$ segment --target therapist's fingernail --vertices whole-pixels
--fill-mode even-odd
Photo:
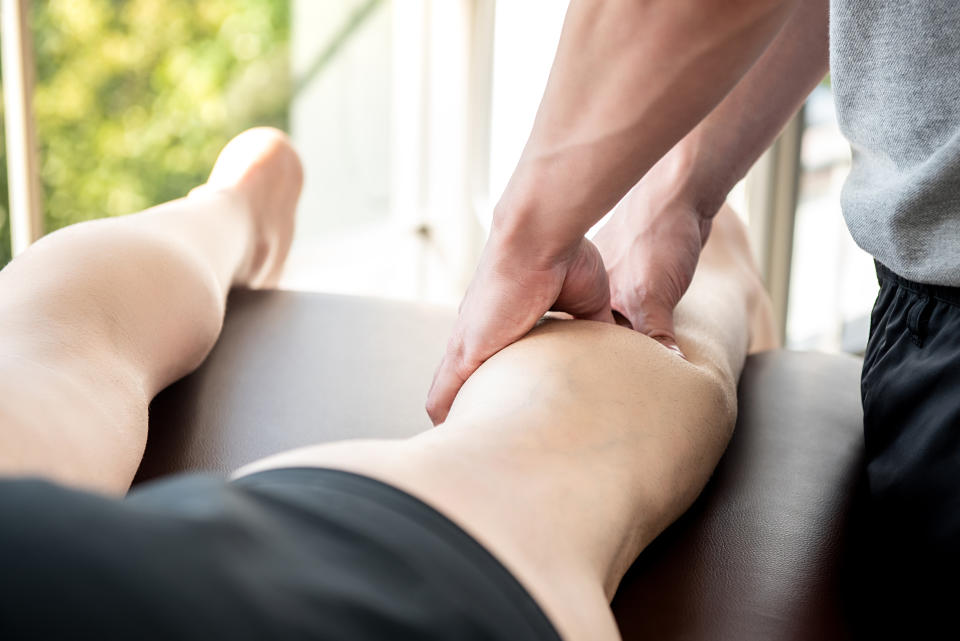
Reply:
[[[664,336],[654,336],[653,338],[659,342],[662,345],[680,357],[686,359],[686,357],[672,337]]]

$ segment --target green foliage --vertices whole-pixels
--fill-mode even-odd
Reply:
[[[230,137],[249,126],[265,124],[286,128],[290,88],[288,60],[289,0],[54,0],[31,4],[36,68],[34,107],[39,138],[46,232],[82,220],[130,213],[183,195],[192,187],[204,181],[218,151]],[[2,197],[6,204],[5,172]]]

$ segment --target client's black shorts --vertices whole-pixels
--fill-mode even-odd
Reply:
[[[250,639],[391,640],[396,639],[559,640],[546,616],[513,576],[487,551],[450,520],[417,499],[378,481],[341,471],[317,469],[286,469],[259,473],[231,483],[203,476],[180,477],[141,486],[123,500],[114,500],[36,480],[0,480],[0,639],[25,639],[238,640]]]

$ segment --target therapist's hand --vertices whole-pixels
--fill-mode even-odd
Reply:
[[[428,395],[426,410],[435,425],[443,422],[459,390],[468,377],[488,358],[525,335],[548,310],[564,311],[576,317],[613,323],[607,275],[597,248],[585,238],[580,238],[564,250],[544,255],[543,248],[534,242],[512,239],[494,229],[483,253],[479,265],[460,307],[458,320]]]
[[[651,337],[681,354],[674,330],[673,311],[692,281],[702,246],[709,232],[711,218],[700,214],[696,208],[679,199],[664,197],[645,178],[619,203],[611,217],[594,238],[607,269],[610,282],[612,308],[625,317],[634,329]]]

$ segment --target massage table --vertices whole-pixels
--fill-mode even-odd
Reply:
[[[862,501],[862,418],[858,384],[861,361],[847,356],[778,350],[749,356],[739,386],[739,418],[731,444],[696,504],[645,550],[624,579],[612,607],[625,640],[826,640],[851,638],[855,619],[856,569],[851,552]],[[407,303],[313,293],[238,290],[230,295],[222,336],[201,368],[161,393],[151,405],[149,440],[136,483],[179,472],[205,472],[223,475],[258,458],[303,445],[353,438],[411,436],[430,426],[422,404],[455,316],[452,310]]]

